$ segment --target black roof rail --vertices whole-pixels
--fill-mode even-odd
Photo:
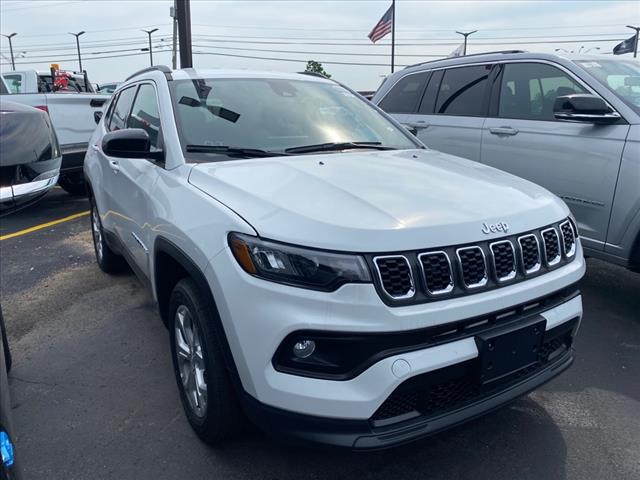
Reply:
[[[172,80],[171,74],[172,70],[168,67],[164,65],[154,65],[156,66],[151,66],[140,70],[134,73],[125,79],[125,82],[141,74],[152,71],[159,71],[165,74],[165,76],[169,81]]]
[[[449,57],[441,58],[436,60],[432,60],[411,65],[405,67],[405,69],[413,67],[441,61],[451,59],[458,59],[462,58],[480,56],[494,54],[506,54],[525,53],[528,51],[524,50],[517,50],[505,50],[484,52],[466,55],[458,57]]]

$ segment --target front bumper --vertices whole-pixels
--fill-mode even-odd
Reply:
[[[8,213],[14,209],[28,205],[37,200],[53,188],[57,183],[59,175],[56,172],[53,176],[40,180],[37,179],[30,182],[13,185],[0,188],[0,214]]]

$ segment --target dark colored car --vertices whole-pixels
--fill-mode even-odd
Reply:
[[[58,180],[62,156],[54,129],[47,113],[41,110],[0,98],[0,216],[35,202],[55,186]]]

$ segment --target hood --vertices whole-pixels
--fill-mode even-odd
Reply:
[[[417,249],[460,244],[505,236],[500,232],[486,234],[482,232],[484,225],[507,223],[509,234],[538,228],[566,217],[569,213],[565,204],[545,189],[517,177],[484,165],[430,150],[403,150],[399,151],[365,151],[228,161],[196,165],[191,171],[189,180],[191,184],[230,208],[246,220],[262,238],[333,250],[360,252],[381,252]]]

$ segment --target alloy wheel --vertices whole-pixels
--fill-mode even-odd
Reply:
[[[207,390],[205,366],[201,335],[188,307],[181,304],[177,309],[174,326],[175,344],[175,354],[184,392],[193,413],[200,418],[206,414],[207,400]]]

